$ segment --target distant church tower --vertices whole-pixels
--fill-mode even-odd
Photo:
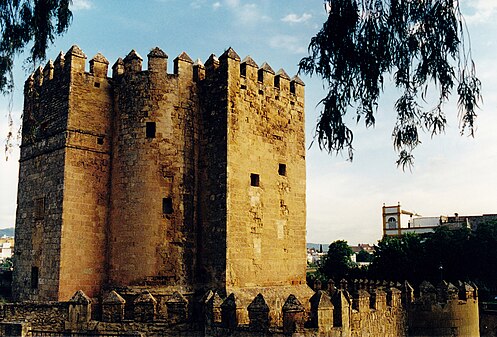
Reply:
[[[112,66],[112,77],[107,77],[108,62],[100,53],[90,60],[89,72],[85,71],[85,55],[76,45],[31,75],[26,82],[16,225],[15,265],[13,291],[16,300],[66,300],[79,289],[94,298],[107,289],[120,288],[122,293],[146,289],[152,292],[190,294],[207,289],[219,289],[226,293],[251,294],[257,291],[271,293],[274,301],[296,292],[307,293],[305,282],[305,175],[304,84],[297,76],[292,79],[281,69],[276,74],[266,62],[259,67],[249,56],[243,60],[230,47],[219,59],[212,55],[205,63],[193,62],[185,52],[175,58],[173,74],[167,72],[168,55],[156,47],[149,53],[147,70],[142,70],[143,57],[133,51]]]

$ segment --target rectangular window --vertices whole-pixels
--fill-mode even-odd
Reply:
[[[31,271],[31,289],[38,289],[39,279],[39,271],[38,267],[34,266],[32,266]]]
[[[278,174],[281,176],[286,176],[286,164],[284,164],[280,163],[278,169]]]
[[[259,176],[259,174],[255,174],[253,173],[250,175],[251,185],[252,186],[258,187],[260,183]]]
[[[156,123],[154,122],[146,122],[146,138],[155,138],[156,134]]]
[[[44,198],[38,198],[34,200],[34,216],[35,220],[43,220],[45,215],[45,205]]]
[[[162,205],[163,214],[171,214],[173,213],[173,209],[172,198],[170,197],[166,198],[163,198]]]
[[[99,145],[103,145],[104,143],[104,138],[102,137],[97,137],[97,144]]]

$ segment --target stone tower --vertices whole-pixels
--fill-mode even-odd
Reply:
[[[240,300],[251,299],[259,292],[276,304],[291,293],[311,295],[305,284],[305,154],[304,131],[304,85],[298,77],[291,78],[281,69],[276,74],[266,62],[259,67],[249,56],[243,60],[230,48],[217,58],[213,55],[203,64],[183,53],[175,59],[173,74],[167,72],[168,55],[156,47],[149,53],[147,70],[142,69],[143,58],[133,50],[113,65],[111,78],[107,77],[108,61],[99,53],[90,61],[89,72],[85,71],[85,54],[75,45],[69,51],[30,76],[26,82],[15,249],[14,295],[17,300],[66,300],[79,288],[91,297],[99,296],[104,289],[119,288],[123,294],[146,290],[164,294],[178,292],[186,296],[209,289],[236,294]]]
[[[106,254],[109,201],[111,152],[112,92],[107,73],[108,61],[100,54],[90,61],[90,73],[85,72],[85,55],[77,46],[73,46],[65,55],[61,53],[56,60],[39,69],[29,77],[25,84],[25,96],[16,223],[15,273],[13,285],[15,299],[49,300],[70,298],[75,289],[83,288],[94,294],[100,290],[106,279]]]

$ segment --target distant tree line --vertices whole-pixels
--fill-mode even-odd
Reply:
[[[352,251],[346,241],[341,240],[331,243],[329,251],[316,274],[308,276],[309,283],[318,278],[324,281],[332,278],[337,282],[343,278],[348,279],[363,278],[381,280],[397,281],[401,282],[406,280],[416,286],[425,280],[438,284],[442,279],[453,282],[458,280],[474,282],[480,288],[480,297],[494,297],[497,293],[497,221],[479,224],[477,229],[473,231],[467,228],[451,229],[441,226],[436,228],[433,234],[419,235],[411,233],[405,234],[399,237],[385,237],[378,242],[372,255],[372,263],[367,267],[358,267],[351,259]]]

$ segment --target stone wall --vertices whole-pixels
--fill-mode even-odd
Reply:
[[[56,61],[47,65],[44,69],[40,67],[26,81],[24,89],[25,98],[24,103],[22,136],[16,221],[14,260],[16,266],[13,277],[13,299],[22,300],[36,299],[41,300],[58,299],[62,216],[63,210],[64,169],[67,120],[69,100],[69,73],[64,70],[64,58],[60,54]]]
[[[194,208],[196,187],[195,176],[195,137],[193,121],[197,109],[193,88],[192,62],[186,54],[175,60],[176,74],[167,74],[167,55],[156,47],[148,56],[148,71],[142,71],[142,59],[134,50],[122,61],[123,73],[118,72],[120,61],[114,65],[115,99],[115,111],[113,149],[113,166],[109,249],[110,253],[109,272],[110,284],[116,286],[154,284],[191,288],[195,263],[195,227]]]
[[[303,84],[296,76],[292,81],[282,69],[276,74],[266,62],[260,67],[249,57],[243,63],[233,50],[229,49],[220,58],[220,70],[228,72],[227,123],[227,207],[229,211],[227,221],[227,288],[247,288],[305,284],[305,173],[304,92]]]
[[[157,47],[149,53],[147,69],[143,69],[141,56],[134,50],[112,66],[112,78],[107,77],[108,61],[100,53],[92,58],[86,72],[86,56],[76,45],[27,79],[17,227],[18,244],[14,293],[18,300],[66,300],[80,287],[91,297],[97,297],[103,288],[128,287],[131,292],[147,287],[167,288],[164,293],[201,291],[213,288],[221,289],[224,293],[257,287],[268,288],[267,296],[278,291],[269,287],[301,286],[301,294],[309,290],[305,288],[305,153],[303,84],[297,76],[292,81],[282,69],[277,74],[265,63],[260,67],[250,58],[243,62],[231,47],[218,59],[213,55],[203,64],[193,62],[185,52],[174,60],[174,73],[167,73],[168,56]],[[47,214],[35,216],[35,203],[46,205]],[[287,289],[275,298],[270,301],[283,301],[289,293]]]
[[[276,308],[261,294],[256,295],[247,306],[240,301],[240,293],[232,293],[227,296],[220,296],[218,292],[210,291],[200,298],[193,296],[186,297],[177,292],[167,296],[146,291],[133,297],[122,296],[116,291],[109,292],[97,305],[80,290],[67,302],[6,304],[0,307],[0,317],[3,325],[11,324],[13,329],[18,322],[30,322],[30,329],[42,331],[111,334],[116,333],[138,333],[145,337],[172,336],[228,336],[253,337],[257,336],[346,337],[375,336],[399,337],[406,336],[479,336],[476,289],[462,282],[457,287],[449,283],[442,283],[436,288],[427,283],[421,285],[419,297],[415,298],[413,290],[408,283],[404,285],[360,280],[348,286],[345,281],[337,288],[331,283],[323,290],[319,285],[307,303],[292,293]],[[280,320],[272,315],[271,311],[279,311]],[[96,305],[100,310],[94,310]]]

